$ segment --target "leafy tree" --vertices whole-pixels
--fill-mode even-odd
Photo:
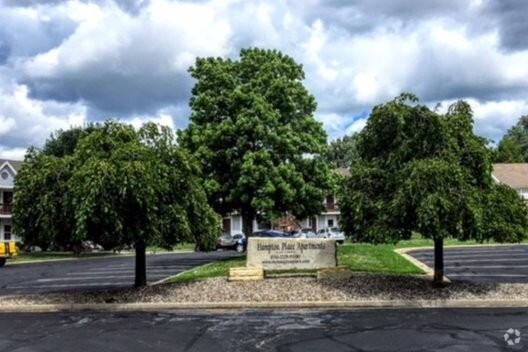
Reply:
[[[330,162],[337,167],[349,168],[353,165],[357,158],[357,141],[359,137],[359,133],[355,133],[351,135],[346,135],[331,142],[328,149],[326,157],[328,162]]]
[[[526,162],[523,155],[520,144],[515,140],[506,136],[502,139],[497,148],[494,152],[494,162],[501,163],[519,163]]]
[[[443,277],[443,239],[452,237],[462,240],[474,239],[481,241],[493,239],[497,241],[519,241],[526,236],[526,207],[515,192],[493,184],[489,151],[486,147],[486,140],[473,134],[473,122],[471,109],[466,102],[454,103],[445,115],[440,115],[424,106],[415,104],[417,98],[410,94],[403,94],[394,100],[374,108],[365,128],[360,134],[357,147],[359,158],[345,184],[341,204],[341,224],[345,231],[359,241],[376,243],[395,242],[410,238],[414,231],[434,240],[435,249],[434,285],[441,285]]]
[[[49,138],[46,141],[42,149],[43,154],[51,156],[62,157],[73,154],[80,139],[98,129],[102,126],[97,123],[90,123],[82,127],[76,127],[65,130],[61,129],[51,134]]]
[[[15,230],[24,240],[26,245],[36,245],[45,250],[52,248],[63,249],[75,244],[74,248],[79,248],[80,240],[72,237],[75,220],[66,196],[67,192],[67,182],[71,176],[72,162],[71,158],[80,139],[102,127],[98,124],[88,124],[83,127],[75,127],[68,130],[59,130],[51,134],[40,151],[34,147],[29,148],[22,168],[17,175],[15,193],[16,204],[14,209],[15,215],[13,219]]]
[[[193,153],[200,161],[210,203],[220,214],[236,211],[242,215],[244,232],[249,235],[252,231],[252,221],[256,218],[271,218],[289,212],[300,218],[317,213],[322,209],[322,200],[331,186],[329,168],[323,157],[326,151],[326,135],[321,124],[312,117],[316,107],[315,99],[303,86],[304,73],[301,66],[291,58],[275,50],[243,49],[239,61],[217,58],[198,58],[190,71],[197,84],[192,89],[190,126],[179,135],[181,144]]]
[[[50,247],[57,248],[62,248],[75,241],[71,236],[73,232],[73,215],[67,203],[66,193],[68,180],[71,176],[71,157],[60,158],[44,154],[31,147],[26,155],[25,161],[18,173],[15,181],[14,196],[13,221],[14,230],[24,241],[24,245],[36,245],[45,250]]]
[[[520,118],[516,125],[510,128],[499,144],[494,158],[494,162],[505,162],[509,163],[524,162],[528,162],[528,114]]]
[[[131,126],[109,121],[96,130],[81,138],[75,148],[73,155],[60,158],[33,151],[33,155],[23,167],[20,173],[23,177],[16,184],[14,221],[24,240],[37,240],[41,242],[74,242],[89,240],[111,247],[124,244],[134,244],[136,255],[135,287],[146,285],[146,245],[153,244],[168,247],[183,241],[194,241],[200,249],[212,249],[219,234],[219,218],[208,205],[205,193],[200,183],[198,166],[185,151],[175,145],[172,130],[152,124],[146,124],[138,132]],[[55,227],[55,221],[59,221],[62,215],[71,228]],[[60,186],[49,191],[45,188],[53,184],[53,180],[61,180]]]

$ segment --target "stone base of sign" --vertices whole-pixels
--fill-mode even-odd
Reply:
[[[229,274],[228,281],[242,281],[259,280],[263,280],[264,276],[264,272],[262,268],[248,267],[234,267],[229,269]]]
[[[325,279],[329,278],[338,279],[348,279],[353,276],[352,275],[352,271],[348,268],[344,267],[330,267],[332,268],[327,268],[319,269],[317,272],[317,279]]]

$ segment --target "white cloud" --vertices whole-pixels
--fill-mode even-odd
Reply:
[[[18,147],[24,144],[41,144],[53,129],[111,116],[139,124],[149,119],[178,128],[185,127],[189,113],[187,106],[193,82],[186,70],[198,56],[218,56],[236,58],[241,47],[256,46],[279,49],[303,65],[306,73],[305,85],[315,96],[318,103],[316,118],[324,124],[331,139],[360,130],[365,124],[365,118],[352,118],[406,91],[415,93],[424,101],[430,104],[468,98],[475,112],[475,131],[496,140],[522,115],[527,114],[528,74],[528,49],[523,48],[523,40],[512,41],[512,30],[504,31],[508,19],[519,16],[505,16],[488,1],[474,0],[468,3],[452,0],[386,2],[381,0],[337,1],[310,0],[299,2],[212,0],[199,2],[160,0],[127,2],[70,0],[15,7],[0,6],[0,70],[8,79],[0,80],[0,146]],[[509,46],[516,51],[503,51],[505,37]]]
[[[26,152],[28,150],[25,148],[12,148],[4,147],[0,145],[0,159],[17,160],[23,160]]]
[[[28,96],[28,90],[26,86],[0,79],[0,121],[2,121],[0,145],[0,157],[14,153],[19,155],[22,148],[24,150],[31,145],[42,145],[45,139],[55,130],[68,128],[72,126],[82,125],[86,120],[86,108],[79,104],[71,104],[59,103],[52,101],[40,101],[32,99]]]

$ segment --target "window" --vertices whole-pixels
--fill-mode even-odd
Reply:
[[[334,225],[334,219],[328,219],[327,222],[327,226],[329,227],[333,227]]]
[[[11,240],[11,226],[9,225],[4,225],[4,240],[9,241],[7,240]]]
[[[5,171],[1,173],[1,177],[3,180],[7,180],[7,179],[9,175],[6,171]]]
[[[13,200],[13,192],[7,191],[3,193],[3,203],[7,205],[11,204]]]

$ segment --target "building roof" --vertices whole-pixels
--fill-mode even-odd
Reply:
[[[493,168],[492,175],[496,182],[505,184],[515,189],[528,188],[528,163],[501,163],[499,164],[493,164]]]
[[[9,163],[12,168],[17,172],[19,171],[23,163],[22,161],[13,160],[1,159],[0,160],[0,166],[4,165],[5,162]]]
[[[349,170],[349,169],[341,167],[335,169],[335,172],[340,175],[346,177],[350,176],[351,174]]]

